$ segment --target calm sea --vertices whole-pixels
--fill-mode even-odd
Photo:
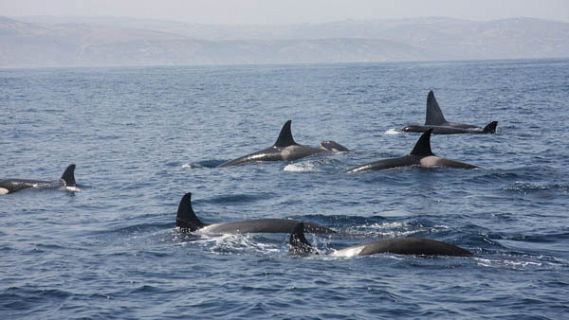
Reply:
[[[477,319],[566,319],[569,315],[569,129],[569,60],[542,61],[514,61],[222,67],[185,67],[0,70],[0,178],[57,179],[69,163],[77,163],[76,177],[82,191],[73,195],[57,191],[17,193],[0,197],[0,319],[234,319],[389,319],[396,318]],[[324,252],[385,237],[418,236],[454,243],[475,252],[475,258],[429,258],[387,254],[346,259],[322,256],[296,257],[288,255],[288,234],[203,236],[179,234],[174,225],[177,205],[184,192],[193,192],[195,212],[207,223],[262,217],[295,218],[322,224],[347,234],[332,237],[308,236]],[[357,174],[343,173],[350,166],[409,153],[419,135],[397,132],[407,122],[424,122],[427,91],[433,89],[448,120],[483,125],[494,119],[499,121],[497,135],[470,135],[432,136],[432,149],[437,155],[481,166],[474,170],[437,169],[433,170],[407,169]],[[287,119],[292,119],[293,133],[299,143],[316,146],[321,140],[334,140],[353,150],[348,154],[312,158],[289,163],[256,164],[224,169],[214,168],[219,163],[271,145]]]

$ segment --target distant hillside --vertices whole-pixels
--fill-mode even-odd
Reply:
[[[569,23],[523,18],[500,20],[483,22],[442,18],[426,18],[391,20],[347,21],[317,24],[305,24],[285,26],[229,26],[193,24],[153,20],[110,18],[31,17],[18,20],[0,17],[0,67],[93,66],[181,65],[314,63],[401,61],[542,58],[556,58],[569,57]]]

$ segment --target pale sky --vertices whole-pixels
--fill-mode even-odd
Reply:
[[[358,20],[440,16],[477,20],[488,20],[515,17],[530,17],[557,20],[569,22],[569,0],[386,0],[0,0],[0,16],[15,17],[37,15],[60,16],[104,16],[138,18],[146,18],[208,24],[270,24],[316,23],[351,19]]]

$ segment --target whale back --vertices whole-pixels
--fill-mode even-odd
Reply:
[[[472,252],[457,246],[436,240],[410,237],[411,238],[398,238],[381,240],[365,245],[358,255],[369,255],[381,253],[386,253],[410,255],[446,256],[472,256]]]
[[[255,219],[211,224],[201,230],[201,232],[212,233],[290,233],[298,223],[301,223],[301,221],[285,219],[265,218],[263,219]],[[326,234],[335,233],[335,231],[320,225],[308,222],[304,222],[303,224],[305,232]]]

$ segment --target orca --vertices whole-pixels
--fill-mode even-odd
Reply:
[[[387,253],[407,255],[442,256],[458,256],[465,257],[474,255],[470,251],[448,243],[430,239],[411,237],[397,238],[379,240],[342,249],[333,252],[328,256],[342,257],[363,256],[383,253]],[[289,240],[291,254],[304,255],[314,253],[318,253],[306,239],[304,233],[305,226],[301,223],[295,225]]]
[[[264,161],[292,161],[309,156],[323,153],[340,152],[347,152],[348,149],[334,141],[323,141],[320,146],[320,148],[317,148],[306,146],[296,143],[292,135],[291,128],[291,120],[288,120],[283,126],[276,142],[271,147],[222,163],[217,167],[225,167],[239,165],[251,162]]]
[[[325,140],[320,143],[320,148],[330,152],[334,152],[338,153],[343,152],[348,152],[349,150],[344,146],[334,141],[329,140]]]
[[[26,189],[62,189],[66,191],[80,191],[77,187],[74,175],[75,168],[75,164],[71,164],[66,169],[60,179],[51,181],[23,179],[8,179],[0,180],[0,195],[11,193]]]
[[[473,125],[451,122],[447,121],[444,116],[434,95],[433,91],[429,91],[427,99],[426,112],[426,120],[424,125],[414,124],[408,125],[401,130],[405,132],[424,132],[432,128],[434,134],[459,134],[463,133],[468,134],[495,134],[498,123],[496,120],[489,123],[484,127],[480,127]]]
[[[385,159],[362,165],[350,169],[346,172],[352,173],[371,170],[380,170],[387,169],[410,166],[417,166],[423,168],[445,167],[467,169],[477,168],[477,166],[453,160],[446,159],[433,154],[431,150],[430,139],[433,129],[431,128],[422,134],[410,154],[401,157]]]
[[[300,221],[285,219],[257,219],[211,224],[205,224],[197,217],[193,210],[191,200],[191,193],[186,193],[182,198],[179,204],[176,220],[176,226],[183,232],[194,232],[214,234],[257,233],[290,233],[293,229]],[[326,234],[335,233],[335,231],[326,227],[311,223],[304,223],[304,231],[312,233],[322,233]]]

